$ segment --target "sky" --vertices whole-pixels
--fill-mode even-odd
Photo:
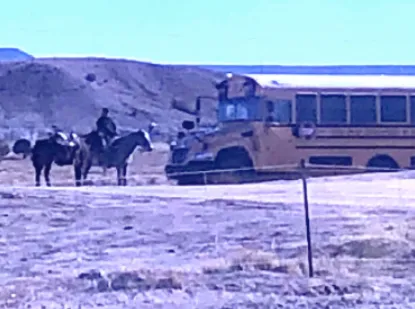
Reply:
[[[90,56],[132,59],[159,63],[206,64],[280,64],[284,65],[377,64],[415,64],[415,0],[253,0],[107,0],[74,0],[68,1],[46,0],[5,0],[1,2],[0,19],[0,47],[16,47],[37,57],[62,56]]]

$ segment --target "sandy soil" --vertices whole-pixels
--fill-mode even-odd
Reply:
[[[255,184],[187,188],[163,184],[125,187],[72,187],[36,188],[23,185],[3,186],[0,192],[0,308],[258,308],[398,308],[413,308],[415,302],[413,281],[415,248],[415,202],[413,173],[372,175],[314,179],[309,181],[315,278],[307,279],[305,231],[300,181],[292,181]],[[161,177],[156,166],[146,167],[149,177]],[[21,172],[20,179],[31,178]]]

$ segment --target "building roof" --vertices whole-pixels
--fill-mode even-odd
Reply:
[[[248,74],[244,76],[252,78],[260,85],[265,88],[287,88],[291,87],[296,88],[360,88],[358,89],[370,88],[409,89],[415,89],[415,76],[365,75],[285,75],[263,74]]]
[[[267,64],[255,65],[216,65],[212,64],[210,65],[199,65],[199,67],[219,72],[225,72],[223,73],[231,72],[234,74],[267,74],[290,75],[294,74],[297,75],[383,75],[415,75],[415,65],[271,65]]]

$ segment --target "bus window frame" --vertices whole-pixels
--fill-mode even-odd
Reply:
[[[316,116],[315,123],[319,123],[320,117],[319,109],[320,105],[320,97],[319,92],[315,91],[294,91],[293,95],[292,106],[292,110],[294,111],[293,116],[295,116],[295,118],[292,118],[292,123],[298,124],[299,123],[297,117],[297,95],[312,95],[316,96]],[[303,122],[311,122],[309,121],[300,121]]]
[[[350,124],[350,98],[348,92],[344,92],[342,93],[339,91],[322,91],[320,92],[319,93],[319,102],[318,107],[319,105],[318,111],[319,117],[318,115],[319,122],[317,123],[324,125],[330,126],[331,125],[336,125],[341,126]],[[321,97],[326,95],[335,95],[344,96],[345,98],[346,119],[345,122],[339,123],[323,123],[321,117],[322,106],[321,102]]]
[[[410,119],[410,94],[406,92],[405,92],[384,91],[380,92],[379,91],[378,106],[378,110],[379,115],[378,124],[383,125],[406,125],[411,124]],[[405,107],[406,111],[406,120],[402,122],[403,121],[382,121],[382,102],[381,97],[383,96],[402,96],[406,97],[406,103]]]
[[[297,95],[315,95],[317,100],[316,105],[317,106],[316,125],[326,126],[365,127],[374,127],[379,126],[383,127],[394,126],[398,126],[415,127],[415,91],[410,89],[358,89],[338,88],[334,89],[324,88],[314,90],[312,89],[287,88],[283,89],[271,89],[268,91],[263,91],[262,94],[266,97],[265,102],[268,100],[274,101],[280,99],[286,99],[291,100],[291,113],[292,125],[300,124],[297,120]],[[321,122],[321,95],[344,95],[346,98],[347,121],[342,123],[330,124]],[[407,116],[405,122],[383,122],[381,118],[381,95],[406,96],[407,98],[406,112]],[[351,100],[352,96],[371,96],[375,97],[376,111],[376,122],[370,123],[364,123],[360,124],[351,122]],[[264,109],[266,115],[266,107],[264,103]]]
[[[352,126],[359,126],[363,127],[368,126],[375,126],[380,124],[379,120],[380,120],[379,100],[380,100],[378,91],[368,91],[356,92],[352,91],[354,92],[349,92],[349,97],[350,107],[349,105],[350,113],[350,120],[349,125]],[[352,96],[357,96],[355,97],[362,96],[370,96],[375,97],[375,121],[370,123],[352,123],[352,108],[351,110],[352,104]]]
[[[415,126],[415,96],[415,92],[408,92],[408,102],[409,106],[408,113],[408,122],[410,126]],[[412,113],[412,103],[411,99],[412,97],[414,98],[413,103],[414,101],[414,109]],[[413,115],[414,117],[412,117]]]

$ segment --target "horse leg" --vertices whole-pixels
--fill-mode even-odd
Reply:
[[[84,169],[82,173],[82,177],[84,181],[87,180],[88,175],[92,165],[92,160],[87,160],[85,163]]]
[[[116,167],[117,173],[117,185],[120,186],[122,185],[122,166],[118,166]]]
[[[41,165],[37,165],[33,166],[35,167],[35,186],[39,187],[41,183],[40,182],[40,177],[42,172],[43,166]]]
[[[126,186],[127,186],[127,179],[126,175],[127,173],[127,164],[126,164],[122,167],[122,171],[123,185]]]
[[[76,186],[78,187],[82,185],[82,165],[80,164],[74,164],[75,183]]]
[[[117,180],[118,180],[117,184],[120,186],[126,186],[127,184],[126,176],[127,168],[127,164],[125,164],[117,167]]]
[[[49,187],[51,186],[50,179],[50,173],[52,165],[52,162],[45,164],[44,172],[44,176],[45,180],[47,186]]]

